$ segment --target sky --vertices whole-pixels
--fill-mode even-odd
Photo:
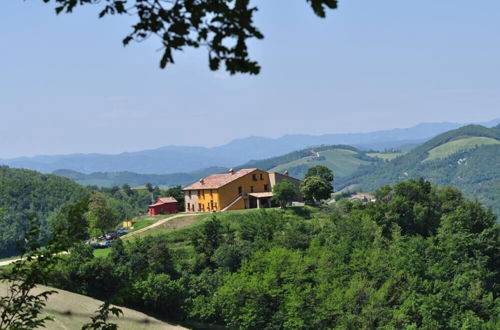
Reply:
[[[423,122],[477,122],[500,118],[500,1],[429,0],[417,1],[385,0],[340,1],[339,9],[329,12],[326,19],[317,18],[304,0],[258,0],[252,2],[260,8],[255,21],[265,36],[265,40],[250,42],[250,53],[263,67],[259,76],[235,75],[209,71],[207,51],[203,49],[174,53],[176,64],[164,70],[159,70],[160,42],[154,38],[124,47],[121,41],[135,21],[131,16],[116,16],[97,19],[98,6],[80,7],[72,14],[55,16],[53,4],[45,4],[40,0],[3,0],[0,9],[0,158],[49,154],[88,153],[115,153],[155,148],[168,145],[189,145],[214,146],[247,136],[277,137],[294,133],[312,134],[364,132],[413,126]]]

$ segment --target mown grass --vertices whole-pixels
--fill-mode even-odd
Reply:
[[[44,328],[53,330],[66,329],[81,329],[84,324],[91,322],[91,317],[95,316],[95,312],[103,302],[86,296],[59,289],[54,289],[58,292],[49,296],[45,309],[43,314],[52,316],[55,319],[46,323]],[[151,330],[162,329],[185,329],[182,327],[159,320],[140,312],[124,307],[119,307],[124,314],[118,318],[110,314],[109,321],[118,325],[118,329],[131,330],[138,330],[147,329]],[[34,291],[35,294],[40,293],[45,290],[54,288],[39,286]],[[3,295],[7,289],[7,285],[0,282],[0,295]]]
[[[393,153],[368,153],[366,154],[370,157],[377,158],[385,160],[390,161],[405,154],[404,152],[395,152]]]
[[[305,165],[309,167],[320,165],[326,166],[332,169],[337,177],[347,176],[354,173],[360,165],[368,165],[370,162],[356,157],[357,153],[351,150],[339,149],[334,149],[318,152],[321,158],[305,157],[297,160],[282,164],[270,170],[272,171],[281,172],[285,170],[296,167]]]
[[[439,159],[443,159],[456,153],[472,149],[482,145],[491,145],[500,144],[500,141],[496,139],[488,137],[468,137],[448,142],[432,149],[428,152],[429,156],[423,162],[430,161]]]
[[[94,253],[93,251],[94,257],[107,257],[111,251],[111,248],[105,248],[103,249],[94,249]]]

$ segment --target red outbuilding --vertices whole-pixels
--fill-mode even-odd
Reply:
[[[177,201],[175,198],[171,197],[163,197],[165,198],[160,198],[153,204],[148,206],[148,215],[152,216],[155,215],[173,213],[177,213]]]

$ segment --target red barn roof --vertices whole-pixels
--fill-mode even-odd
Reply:
[[[150,206],[154,206],[161,205],[169,203],[177,203],[177,200],[175,198],[171,197],[162,197],[164,198],[159,198],[154,204],[148,205]]]

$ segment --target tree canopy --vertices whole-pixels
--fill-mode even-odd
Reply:
[[[211,70],[218,70],[223,62],[226,71],[232,74],[239,73],[258,74],[261,68],[259,64],[250,58],[247,44],[248,40],[265,38],[254,23],[254,16],[258,8],[252,5],[249,0],[181,0],[177,1],[165,0],[107,0],[103,1],[95,0],[42,0],[46,3],[52,2],[56,4],[56,13],[71,13],[77,6],[90,5],[99,6],[99,18],[108,15],[129,15],[136,16],[137,22],[132,26],[132,30],[123,40],[123,44],[127,46],[132,40],[141,41],[154,35],[161,40],[163,52],[160,62],[161,69],[174,62],[173,52],[191,48],[207,47],[208,52],[209,66]],[[337,9],[338,0],[306,0],[318,17],[326,17],[326,9]]]
[[[200,327],[209,328],[213,325],[234,329],[499,329],[500,228],[493,213],[476,202],[467,200],[457,189],[450,187],[439,188],[424,180],[411,180],[378,190],[376,201],[367,203],[345,200],[319,208],[312,207],[256,210],[221,213],[187,227],[114,243],[108,257],[94,257],[89,246],[79,245],[61,259],[52,272],[51,285],[129,306],[168,318],[201,322]]]
[[[295,197],[295,188],[293,184],[287,180],[283,180],[275,185],[273,188],[273,201],[280,205],[281,207],[285,207],[291,202],[292,202]]]

